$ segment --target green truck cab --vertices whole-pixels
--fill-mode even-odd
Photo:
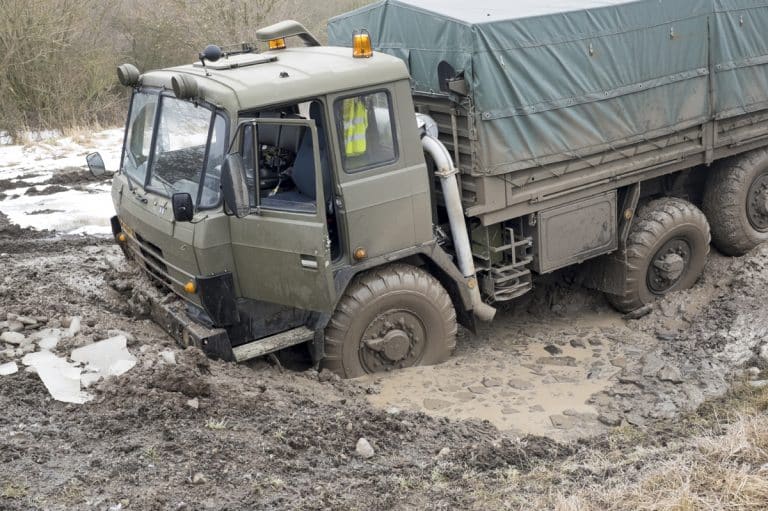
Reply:
[[[320,47],[303,27],[290,23],[269,31],[270,41],[294,34],[309,38],[310,46],[255,53],[248,47],[225,53],[213,47],[195,64],[139,74],[132,66],[121,66],[120,79],[133,89],[120,172],[114,175],[112,193],[117,214],[113,221],[114,234],[130,256],[138,261],[152,278],[183,298],[183,307],[154,306],[156,319],[184,344],[196,344],[210,354],[229,360],[243,360],[307,340],[317,360],[344,354],[329,351],[325,331],[355,277],[373,268],[394,268],[389,279],[430,277],[429,286],[415,285],[411,293],[438,292],[444,303],[428,305],[439,324],[426,323],[413,313],[380,311],[370,320],[379,326],[362,329],[373,347],[358,365],[338,362],[333,368],[346,375],[446,359],[454,341],[444,334],[455,335],[454,301],[448,298],[448,289],[471,327],[471,303],[463,277],[434,235],[430,184],[411,99],[408,71],[401,60],[381,53],[355,59],[347,48]],[[365,146],[356,154],[346,149],[344,108],[351,103],[365,108]],[[242,171],[247,203],[230,208],[222,192],[222,168],[230,175],[233,166]],[[431,350],[429,337],[439,335],[442,349]]]
[[[554,7],[490,0],[467,12],[436,0],[382,0],[329,21],[330,46],[322,46],[299,22],[285,21],[256,32],[267,52],[248,45],[226,50],[209,45],[195,64],[142,73],[128,63],[117,70],[121,83],[133,89],[120,171],[113,178],[113,232],[126,254],[140,264],[156,285],[177,295],[180,300],[152,299],[152,315],[176,340],[226,360],[241,361],[304,342],[319,365],[347,377],[446,360],[456,345],[457,323],[474,330],[475,320],[492,321],[497,303],[513,300],[531,290],[537,277],[574,265],[582,283],[605,292],[609,302],[620,311],[633,311],[668,293],[693,286],[705,266],[711,240],[723,253],[739,255],[768,239],[768,88],[751,85],[768,83],[768,37],[758,28],[768,23],[768,12],[742,0],[732,9],[717,9],[712,1],[615,0],[599,7],[589,0]],[[87,157],[92,173],[106,172],[96,153]],[[303,47],[286,47],[286,38],[301,39]]]

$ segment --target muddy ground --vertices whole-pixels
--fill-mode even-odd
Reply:
[[[586,485],[638,479],[646,464],[664,460],[664,451],[612,471],[586,470],[585,458],[667,446],[693,435],[690,416],[701,404],[723,395],[736,383],[760,387],[768,376],[768,246],[739,259],[713,253],[704,276],[694,289],[668,297],[638,319],[626,319],[610,309],[599,294],[579,287],[575,273],[556,274],[523,300],[502,307],[495,324],[482,326],[476,335],[462,330],[456,355],[444,365],[346,381],[314,370],[293,353],[279,365],[268,359],[237,366],[207,359],[194,349],[181,350],[152,322],[137,317],[130,284],[138,276],[108,239],[63,236],[13,227],[0,212],[0,324],[4,330],[18,315],[35,320],[20,332],[31,340],[39,329],[67,327],[74,316],[82,318],[80,332],[56,345],[55,352],[65,357],[72,348],[109,337],[117,330],[129,333],[129,348],[139,361],[127,374],[96,383],[93,401],[79,406],[53,400],[36,374],[23,369],[0,380],[0,509],[194,510],[199,509],[531,509],[535,502],[564,502]],[[19,345],[0,345],[0,362],[21,359]],[[373,457],[362,457],[355,449],[362,437],[372,445]],[[529,475],[547,471],[546,484],[533,484]],[[593,509],[609,508],[617,503],[595,501]]]

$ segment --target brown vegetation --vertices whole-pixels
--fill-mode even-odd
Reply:
[[[121,62],[131,62],[142,70],[191,62],[207,43],[230,44],[254,40],[254,33],[258,28],[282,19],[293,18],[303,22],[321,38],[325,38],[325,23],[329,17],[363,4],[365,0],[334,0],[327,2],[313,2],[306,0],[0,0],[0,101],[0,130],[14,134],[31,129],[67,129],[75,126],[110,125],[123,122],[126,91],[117,84],[114,69]]]

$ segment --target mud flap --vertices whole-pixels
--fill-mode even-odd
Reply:
[[[584,263],[582,275],[580,283],[585,287],[612,294],[619,294],[623,291],[627,276],[627,268],[626,253],[623,249],[618,251],[592,259]]]

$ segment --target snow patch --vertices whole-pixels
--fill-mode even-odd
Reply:
[[[46,195],[24,195],[28,188],[23,186],[3,192],[9,197],[20,196],[0,201],[0,210],[8,216],[10,221],[24,228],[29,227],[41,230],[47,229],[69,234],[84,234],[107,235],[111,234],[109,219],[114,213],[109,184],[95,183],[78,190],[70,189],[63,192]],[[21,181],[31,184],[45,183],[59,170],[69,168],[81,168],[83,172],[88,172],[85,157],[89,152],[101,152],[108,170],[116,170],[119,166],[123,133],[123,129],[111,129],[91,135],[86,141],[81,137],[61,137],[54,132],[41,132],[28,137],[35,141],[25,145],[0,145],[0,180]],[[6,134],[4,141],[11,141]]]
[[[23,195],[17,198],[0,202],[0,209],[8,216],[10,221],[22,227],[32,227],[39,230],[49,229],[72,234],[84,233],[89,234],[111,234],[109,219],[114,213],[114,208],[109,191],[101,187],[90,188],[96,193],[75,190],[39,196],[31,196]],[[30,214],[39,211],[51,211],[43,214]]]

